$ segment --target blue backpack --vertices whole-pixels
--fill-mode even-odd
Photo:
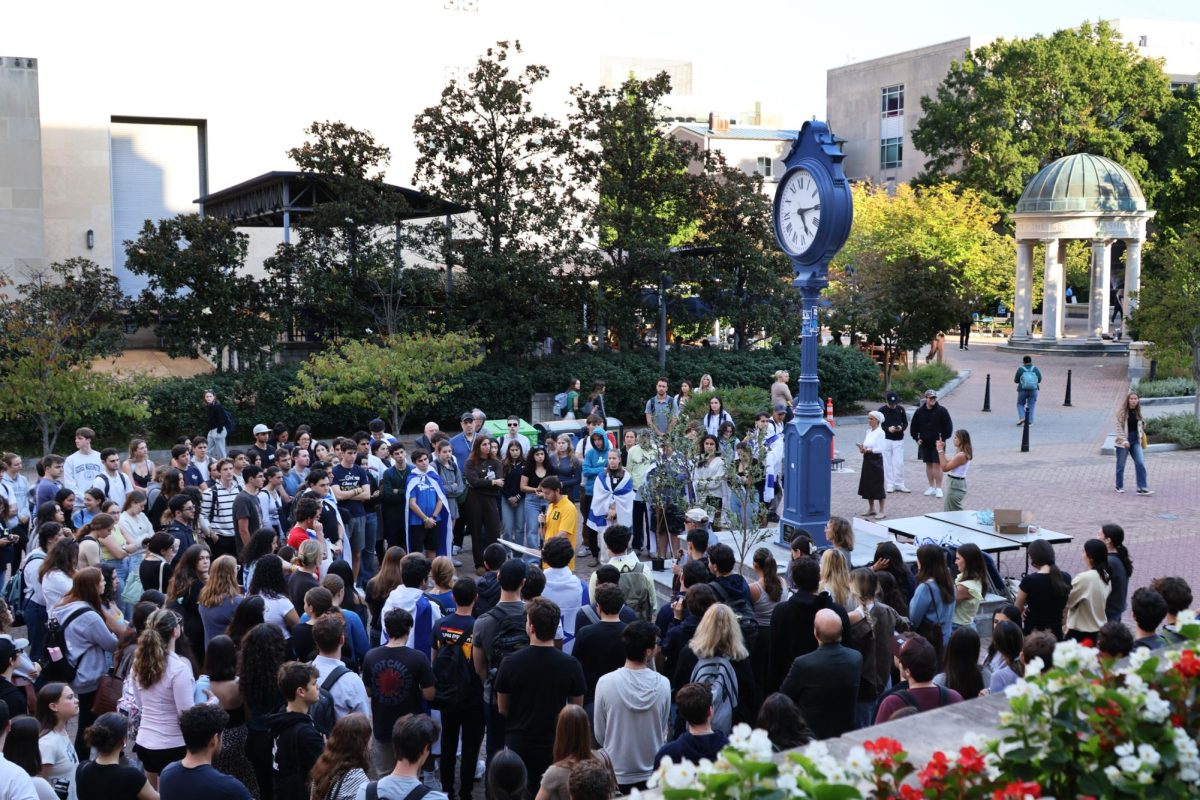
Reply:
[[[1038,376],[1033,366],[1023,366],[1019,384],[1020,390],[1035,391],[1039,388]]]
[[[568,394],[569,393],[564,391],[555,395],[554,400],[554,405],[553,410],[556,416],[561,417],[565,416]]]

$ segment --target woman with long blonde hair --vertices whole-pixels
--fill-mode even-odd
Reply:
[[[186,749],[179,723],[179,715],[194,704],[195,681],[190,662],[176,653],[176,644],[183,632],[181,618],[171,609],[160,609],[152,613],[138,639],[132,670],[135,692],[141,712],[141,718],[134,749],[142,762],[146,776],[153,788],[157,789],[159,774],[167,765],[184,757]]]
[[[828,591],[834,601],[844,608],[853,608],[857,606],[858,602],[850,587],[849,572],[847,561],[840,552],[830,549],[822,553],[820,564],[820,578],[819,591]]]
[[[232,619],[237,606],[243,600],[243,594],[237,578],[237,562],[233,555],[222,555],[212,562],[208,578],[199,594],[199,610],[204,629],[204,643],[206,648],[212,638],[223,633]]]
[[[715,603],[706,610],[689,644],[681,651],[672,684],[672,691],[701,678],[700,671],[704,668],[706,682],[715,683],[709,679],[711,670],[715,669],[722,692],[727,692],[734,706],[730,725],[742,722],[752,723],[757,709],[757,688],[752,665],[736,614],[724,603]],[[732,669],[725,669],[724,665],[700,664],[701,659],[727,659]],[[682,733],[683,719],[679,718],[676,724],[676,735]],[[730,733],[721,727],[722,732]]]

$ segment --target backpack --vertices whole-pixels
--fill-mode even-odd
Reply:
[[[497,609],[493,608],[483,616],[490,616],[497,621],[498,625],[495,636],[487,653],[489,678],[494,678],[504,658],[529,646],[529,640],[525,627],[525,615],[516,616],[497,613]]]
[[[561,418],[565,415],[568,395],[568,392],[561,392],[555,395],[553,409],[554,413],[557,417]]]
[[[31,563],[44,560],[46,556],[44,554],[29,554],[21,564],[17,574],[14,578],[14,582],[18,579],[22,582],[23,594],[24,599],[32,597],[33,593],[32,587],[24,585],[24,569]],[[10,602],[10,608],[14,607]]]
[[[722,584],[715,582],[708,583],[716,595],[719,601],[730,608],[738,618],[738,623],[747,649],[753,649],[758,633],[759,626],[752,606],[744,596],[730,597]]]
[[[102,473],[98,477],[104,482],[104,495],[106,498],[111,499],[110,494],[111,483],[106,474]],[[123,487],[127,493],[132,490],[132,487],[126,482],[127,480],[124,473],[118,473]]]
[[[443,640],[435,655],[432,667],[436,683],[436,693],[430,705],[435,709],[446,711],[454,711],[465,708],[475,695],[475,674],[471,660],[467,653],[471,643],[471,634],[462,632],[454,643]]]
[[[922,711],[914,697],[908,690],[900,689],[894,692],[907,706]],[[938,692],[938,702],[936,707],[939,708],[950,704],[950,696],[948,691],[944,686],[937,686]]]
[[[600,617],[596,609],[591,604],[583,605],[580,610],[591,624],[595,624],[601,621]],[[577,631],[579,626],[577,624]]]
[[[319,699],[309,710],[309,715],[318,728],[326,735],[330,734],[337,720],[337,715],[331,692],[332,687],[346,674],[351,671],[346,667],[342,665],[334,669],[319,687]]]
[[[1020,377],[1019,386],[1020,390],[1035,391],[1039,388],[1039,383],[1037,374],[1033,366],[1022,366],[1022,373]]]
[[[234,418],[230,411],[226,407],[222,406],[221,415],[221,420],[226,436],[230,435],[236,431],[236,423]]]
[[[60,624],[56,617],[50,616],[47,622],[46,635],[46,651],[41,662],[41,674],[47,682],[72,683],[76,677],[78,662],[72,663],[66,639],[66,632],[69,626],[74,620],[93,609],[88,606],[72,613]],[[59,653],[57,659],[53,656],[55,652]]]
[[[730,660],[723,656],[698,659],[690,677],[690,682],[706,684],[712,692],[713,717],[711,722],[712,728],[728,735],[733,728],[733,713],[738,704],[738,680]]]
[[[640,566],[634,567],[624,565],[620,568],[619,587],[623,595],[625,604],[635,612],[639,620],[653,622],[655,618],[655,612],[654,601],[645,579],[645,574]]]

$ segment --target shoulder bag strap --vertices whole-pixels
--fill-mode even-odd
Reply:
[[[365,794],[366,800],[378,800],[378,784],[375,780],[367,783],[365,790]]]
[[[405,796],[404,800],[420,800],[430,793],[431,789],[423,784],[419,784]],[[373,798],[369,798],[369,800],[376,800]]]

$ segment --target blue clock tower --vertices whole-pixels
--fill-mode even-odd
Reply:
[[[802,529],[819,545],[827,544],[824,530],[830,515],[833,430],[824,419],[817,378],[817,359],[820,330],[818,310],[819,293],[828,285],[828,265],[847,240],[853,217],[852,194],[842,166],[844,155],[826,123],[814,120],[804,124],[784,161],[785,169],[774,199],[774,229],[779,245],[792,262],[795,286],[802,298],[802,342],[799,387],[793,418],[786,429],[782,471],[784,487],[779,540],[784,543]]]

